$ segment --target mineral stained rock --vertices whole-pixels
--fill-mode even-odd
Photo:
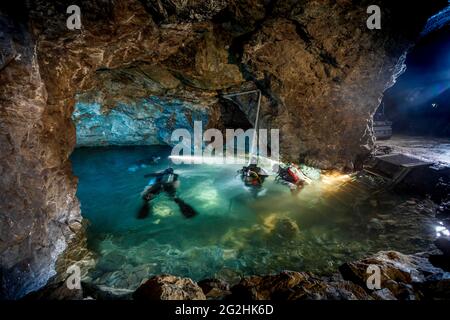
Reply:
[[[58,300],[83,300],[83,293],[84,293],[82,289],[68,289],[66,282],[59,282],[48,285],[41,289],[31,293],[24,297],[23,300],[28,301],[33,301],[38,300],[40,301],[45,300],[49,300],[53,301]]]
[[[194,121],[199,121],[204,129],[208,124],[211,110],[200,105],[195,105],[179,100],[173,100],[165,101],[153,96],[139,103],[134,103],[126,105],[120,105],[105,113],[99,104],[89,104],[78,102],[72,117],[77,127],[77,146],[127,145],[174,145],[180,141],[171,141],[172,132],[176,129],[185,129],[192,133],[194,129]]]
[[[443,274],[442,270],[432,265],[427,257],[418,255],[405,255],[394,251],[378,252],[373,256],[357,261],[345,263],[339,269],[344,278],[366,288],[366,282],[369,275],[368,271],[369,266],[377,266],[380,270],[380,282],[381,288],[388,288],[397,299],[411,300],[420,299],[420,294],[413,287],[420,286],[427,282],[430,275]]]
[[[207,299],[212,300],[220,300],[224,299],[231,294],[230,287],[228,283],[222,280],[216,279],[205,279],[200,281],[199,280],[198,284],[203,291]]]
[[[244,278],[241,282],[232,288],[232,299],[241,300],[321,300],[327,299],[338,300],[362,300],[369,299],[369,295],[359,286],[347,281],[334,282],[327,282],[309,273],[301,272],[286,271],[276,275],[266,276],[256,276]]]
[[[181,278],[170,275],[159,275],[161,276],[156,276],[150,279],[140,286],[133,294],[133,299],[141,301],[146,300],[205,300],[206,298],[201,288],[189,278]]]
[[[203,299],[233,301],[266,300],[425,300],[449,300],[450,273],[444,271],[431,265],[427,258],[428,254],[422,254],[405,255],[395,251],[379,252],[372,256],[359,260],[346,263],[341,268],[341,274],[335,274],[329,277],[320,277],[308,272],[283,271],[277,274],[262,276],[251,276],[242,278],[239,283],[230,288],[228,283],[219,279],[205,279],[196,283],[188,278],[182,278],[167,274],[156,276],[144,281],[135,291],[95,285],[91,283],[82,283],[82,290],[68,290],[65,282],[56,282],[26,296],[25,299],[32,300],[40,299],[57,300],[89,299],[104,300],[126,300],[133,299],[142,301],[157,300],[205,300]],[[365,282],[372,273],[367,273],[367,265],[375,265],[380,267],[382,280],[380,289],[369,289]]]
[[[365,16],[361,14],[362,7],[357,6],[351,1],[308,1],[302,2],[286,1],[292,6],[286,7],[280,4],[274,7],[275,12],[281,12],[289,8],[290,14],[278,15],[262,22],[260,27],[250,35],[250,40],[242,46],[242,62],[251,76],[263,83],[267,93],[279,107],[276,116],[268,119],[272,126],[281,128],[281,153],[294,160],[300,159],[310,164],[324,168],[352,168],[358,160],[358,155],[364,155],[373,146],[370,117],[377,107],[385,89],[392,85],[403,66],[400,58],[410,44],[403,26],[395,24],[394,17],[398,8],[387,9],[385,2],[379,5],[384,8],[383,17],[385,23],[382,32],[368,32],[363,23]],[[414,28],[409,30],[414,34]]]
[[[364,300],[425,300],[448,299],[448,293],[450,282],[450,274],[432,265],[426,253],[407,255],[394,251],[383,251],[363,259],[346,263],[339,268],[340,273],[330,277],[318,277],[310,273],[302,272],[287,271],[274,275],[245,277],[236,285],[231,288],[232,294],[226,299],[247,300],[265,300],[269,299],[282,300]],[[366,282],[372,273],[368,272],[368,266],[376,266],[380,268],[381,274],[380,289],[369,289]]]
[[[17,1],[18,9],[8,8],[6,3],[0,6],[0,189],[0,249],[1,297],[17,298],[44,285],[55,272],[55,262],[71,241],[82,218],[75,194],[77,182],[73,176],[68,158],[76,143],[75,125],[71,119],[77,94],[100,93],[87,102],[98,103],[104,108],[109,109],[153,95],[161,96],[213,105],[219,90],[239,90],[250,83],[263,91],[261,119],[263,127],[281,129],[281,151],[285,158],[303,161],[322,167],[351,168],[371,147],[370,117],[378,105],[380,97],[401,68],[401,58],[430,16],[446,5],[447,1],[422,2],[418,5],[408,3],[408,19],[404,19],[403,2],[383,1],[321,1],[207,0],[192,1],[138,0],[70,0],[53,1],[38,0],[30,2]],[[368,4],[379,4],[383,9],[383,30],[365,29],[366,11]],[[75,4],[80,6],[82,15],[82,30],[71,30],[66,27],[67,7]],[[135,83],[124,70],[145,70],[144,85],[126,86]],[[102,73],[115,80],[102,91]]]

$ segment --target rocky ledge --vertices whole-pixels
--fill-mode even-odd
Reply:
[[[450,252],[450,240],[446,238],[439,238],[435,244],[443,253],[438,250],[432,252],[407,255],[394,251],[382,251],[363,259],[345,263],[339,267],[339,272],[328,277],[320,277],[308,272],[284,271],[278,274],[273,275],[245,277],[233,286],[219,279],[206,279],[196,283],[192,279],[178,277],[171,275],[159,275],[143,280],[141,286],[135,291],[115,289],[101,286],[94,286],[84,283],[81,290],[68,290],[64,282],[50,285],[39,291],[28,295],[25,299],[97,299],[101,300],[120,299],[132,299],[141,301],[152,300],[273,300],[431,300],[443,300],[450,299],[450,274],[449,270]],[[375,270],[379,271],[379,283],[372,281]]]

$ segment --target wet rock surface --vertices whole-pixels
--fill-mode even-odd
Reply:
[[[194,282],[190,279],[186,278],[181,278],[169,275],[162,275],[151,278],[143,284],[133,293],[133,300],[205,300],[206,298],[201,288]]]
[[[199,281],[198,284],[204,293],[207,299],[212,300],[220,300],[224,299],[228,296],[231,295],[230,286],[227,282],[222,280],[216,279],[206,279]]]
[[[273,276],[256,276],[244,278],[241,282],[231,288],[232,295],[228,297],[232,299],[263,300],[269,299],[280,300],[319,300],[323,299],[342,300],[419,300],[448,299],[449,282],[450,274],[432,265],[425,254],[405,255],[395,251],[378,253],[365,259],[346,263],[339,268],[340,272],[332,277],[317,277],[310,273],[287,271]],[[379,267],[381,271],[381,285],[379,289],[368,289],[367,281],[372,273],[367,271],[369,265]]]
[[[0,241],[2,297],[17,298],[44,285],[54,275],[57,257],[64,251],[77,232],[72,227],[81,221],[79,204],[75,195],[77,182],[72,173],[68,158],[76,143],[75,128],[71,118],[74,109],[76,93],[99,89],[99,71],[124,70],[130,67],[151,65],[148,75],[149,83],[129,94],[122,84],[134,80],[119,72],[119,77],[99,99],[108,108],[118,105],[115,97],[124,95],[133,98],[153,92],[175,91],[174,96],[204,98],[204,90],[217,96],[217,90],[239,89],[244,82],[251,82],[263,91],[262,123],[269,128],[280,128],[282,133],[282,152],[288,158],[323,167],[351,168],[356,160],[371,148],[370,118],[384,89],[392,83],[392,75],[396,73],[399,59],[430,16],[445,5],[446,1],[410,7],[407,23],[388,25],[380,32],[365,31],[366,4],[350,6],[348,1],[313,1],[303,2],[281,1],[270,7],[263,1],[147,1],[128,0],[114,1],[50,1],[38,0],[12,11],[2,6],[0,14],[1,35],[0,88],[0,139],[1,159]],[[82,31],[73,31],[66,28],[66,8],[74,3],[82,8]],[[374,1],[386,7],[386,21],[395,21],[404,13],[390,1]]]
[[[69,289],[65,281],[62,282],[54,283],[46,286],[39,290],[31,293],[26,296],[22,299],[26,301],[47,300],[82,300],[84,292],[81,288],[79,289]]]
[[[176,145],[179,141],[171,141],[172,132],[177,129],[185,129],[192,133],[194,129],[194,121],[200,122],[204,129],[214,116],[214,110],[201,105],[197,105],[178,100],[163,100],[154,96],[137,103],[121,104],[106,113],[102,112],[100,104],[95,104],[78,102],[72,117],[77,127],[77,146],[82,146],[139,145]]]
[[[231,298],[238,300],[302,300],[343,299],[347,300],[362,299],[367,299],[368,295],[362,288],[352,283],[343,281],[337,282],[327,282],[309,273],[287,271],[277,275],[261,277],[257,276],[245,278],[238,284],[231,289],[233,293]]]
[[[449,300],[450,274],[432,265],[428,259],[430,255],[426,253],[407,255],[394,251],[384,251],[360,260],[345,263],[339,268],[340,272],[328,277],[321,277],[308,272],[284,271],[274,275],[244,277],[236,284],[232,286],[225,281],[218,279],[208,279],[202,280],[197,283],[190,279],[167,275],[155,276],[147,280],[143,279],[142,283],[136,291],[95,285],[83,282],[80,290],[69,290],[65,281],[54,283],[26,296],[26,300],[75,300],[84,299],[107,300],[127,300],[131,299],[143,301],[154,300],[218,300],[235,301],[268,300],[284,301],[289,300]],[[377,266],[381,271],[380,288],[369,288],[366,282],[372,282],[369,278],[373,273],[368,271],[368,266]]]
[[[381,279],[380,280],[381,288],[387,288],[397,299],[414,300],[420,298],[420,293],[414,291],[414,287],[426,282],[428,276],[441,273],[440,269],[435,267],[429,262],[428,258],[417,255],[413,255],[407,256],[393,251],[388,252],[381,252],[369,258],[354,262],[344,264],[339,269],[344,278],[365,287],[368,276],[368,271],[369,266],[376,266],[381,272]]]

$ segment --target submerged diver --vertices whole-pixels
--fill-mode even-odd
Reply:
[[[151,178],[148,184],[145,188],[141,194],[144,203],[140,210],[138,214],[138,218],[141,219],[145,218],[149,215],[150,211],[150,201],[162,192],[164,192],[170,196],[175,203],[179,206],[180,210],[185,217],[190,218],[196,215],[198,213],[190,205],[186,204],[183,200],[176,196],[176,190],[179,186],[178,175],[174,173],[173,168],[168,168],[162,172],[147,174],[143,177],[147,178]]]
[[[150,158],[142,159],[136,162],[135,164],[128,168],[128,171],[133,172],[135,172],[141,168],[145,168],[149,166],[158,164],[161,159],[161,157],[157,156],[151,156]]]
[[[153,165],[158,164],[161,159],[161,157],[159,156],[151,156],[150,158],[144,159],[138,161],[137,164],[142,166],[142,165],[146,166],[149,165]]]
[[[244,167],[237,172],[241,175],[242,182],[244,182],[245,186],[249,187],[253,195],[257,196],[265,180],[268,176],[267,172],[263,169],[259,167],[255,164],[250,164],[246,167]]]
[[[306,178],[299,168],[293,164],[290,164],[284,167],[280,165],[274,167],[274,171],[277,172],[277,177],[276,175],[275,181],[288,186],[290,190],[293,195],[298,194],[304,187],[306,182]],[[278,167],[276,170],[275,168]]]

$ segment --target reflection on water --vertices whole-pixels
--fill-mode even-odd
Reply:
[[[273,177],[268,179],[262,196],[254,198],[236,175],[238,165],[179,165],[174,167],[181,179],[178,195],[200,213],[195,218],[187,219],[180,213],[177,205],[163,193],[153,201],[153,214],[144,220],[135,219],[141,203],[140,193],[147,183],[144,174],[165,169],[170,164],[168,148],[160,147],[124,147],[120,148],[82,148],[75,150],[72,156],[74,171],[79,178],[78,196],[81,202],[83,216],[90,221],[88,240],[90,248],[97,254],[97,265],[88,275],[95,283],[122,288],[135,289],[143,279],[155,274],[167,273],[190,277],[196,280],[215,277],[234,282],[244,275],[272,273],[287,269],[325,274],[334,272],[341,263],[380,250],[393,249],[408,253],[427,249],[436,233],[432,209],[414,200],[378,193],[372,195],[374,182],[368,179],[355,181],[354,177],[335,173],[316,178],[298,195],[293,196],[287,188],[274,182]],[[149,159],[153,156],[161,156],[161,161],[154,166]]]

